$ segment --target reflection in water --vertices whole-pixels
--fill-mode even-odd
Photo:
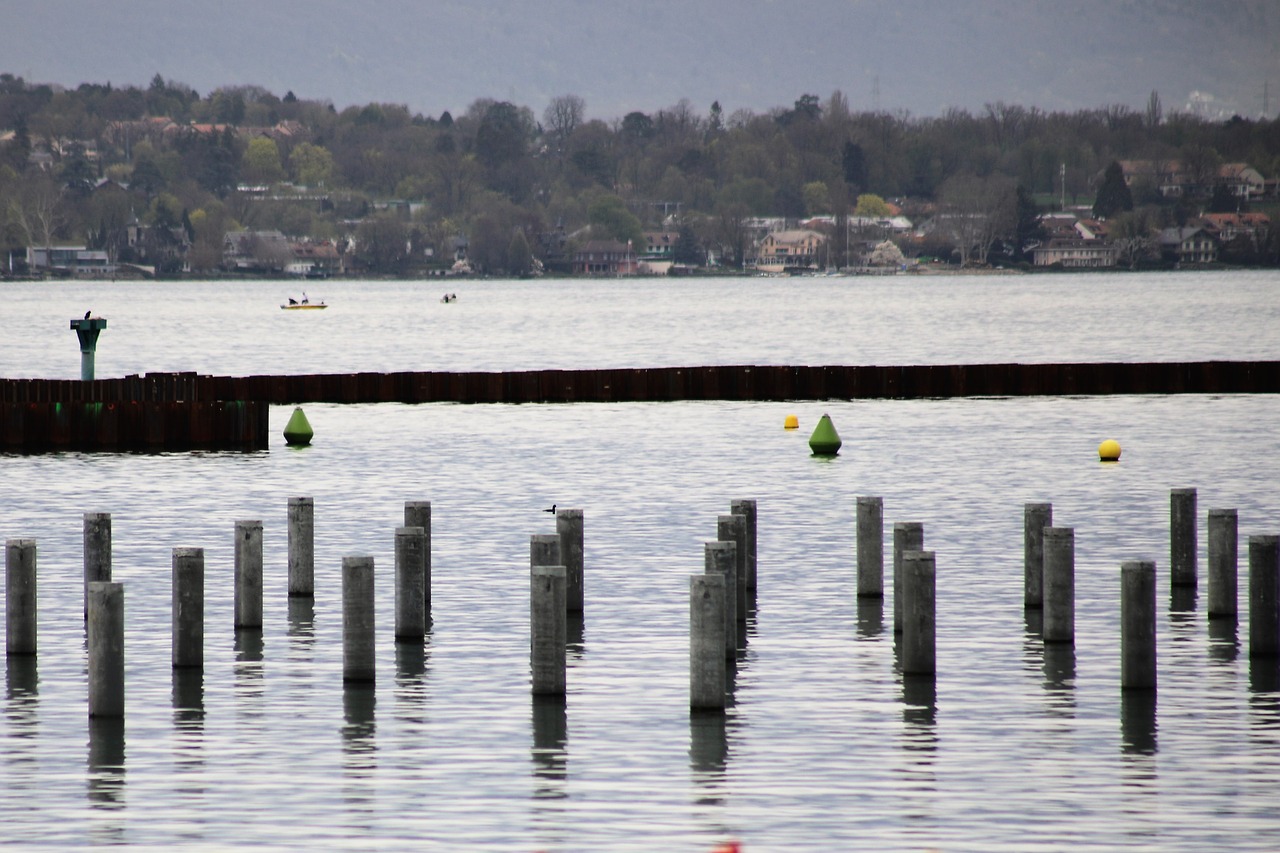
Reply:
[[[1122,752],[1127,755],[1154,755],[1157,751],[1157,690],[1151,689],[1130,688],[1121,690],[1121,718]]]
[[[422,724],[426,721],[423,712],[426,698],[427,668],[429,653],[430,631],[423,640],[399,641],[395,642],[395,674],[397,719],[410,723]]]
[[[1280,742],[1280,658],[1268,657],[1254,657],[1249,659],[1249,680],[1250,690],[1249,703],[1251,724],[1259,743],[1273,746]]]
[[[262,715],[261,701],[264,695],[263,674],[263,659],[264,643],[262,630],[255,628],[241,628],[234,631],[235,671],[235,691],[240,700],[253,700],[253,706],[240,705],[245,717],[258,717]]]
[[[1024,632],[1022,646],[1022,666],[1027,675],[1038,677],[1043,667],[1044,653],[1045,648],[1042,635],[1043,611],[1039,608],[1024,608]]]
[[[1197,587],[1191,586],[1176,586],[1171,588],[1170,605],[1171,620],[1175,625],[1184,624],[1193,618],[1197,601]]]
[[[114,810],[123,808],[125,772],[125,722],[123,717],[90,717],[87,785],[90,804],[97,808]],[[109,833],[113,836],[120,835],[123,828],[117,827]]]
[[[26,738],[35,735],[36,714],[38,702],[38,659],[36,655],[7,655],[5,714],[10,724],[11,733],[16,737]]]
[[[585,620],[581,614],[571,614],[566,617],[566,649],[567,665],[571,665],[576,662],[581,661],[585,652]]]
[[[369,815],[373,812],[375,772],[377,768],[376,755],[375,690],[373,682],[344,682],[343,689],[344,725],[341,732],[344,761],[344,797],[351,814]]]
[[[728,757],[728,748],[726,726],[726,714],[717,709],[711,710],[692,710],[690,716],[690,763],[693,781],[700,794],[695,803],[701,805],[722,805],[725,799],[724,780]]]
[[[1239,655],[1238,621],[1235,616],[1213,617],[1208,620],[1208,626],[1209,646],[1208,651],[1210,660],[1218,664],[1230,664],[1236,661]]]
[[[880,597],[858,597],[857,602],[857,634],[859,639],[873,639],[880,636],[884,630],[884,599]]]
[[[534,799],[562,799],[566,797],[565,784],[567,777],[567,721],[566,706],[562,696],[534,696],[532,702],[533,745],[531,753],[534,769]]]
[[[1050,699],[1049,706],[1051,710],[1065,717],[1074,717],[1075,706],[1076,652],[1074,645],[1069,643],[1052,643],[1044,646],[1043,651],[1044,657],[1043,668],[1045,689]]]
[[[296,650],[310,651],[315,641],[314,625],[315,617],[315,602],[313,597],[290,596],[288,600],[288,636],[292,647]]]

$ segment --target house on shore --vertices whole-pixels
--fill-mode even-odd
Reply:
[[[607,276],[628,276],[637,274],[638,270],[637,258],[632,245],[614,240],[592,240],[585,243],[575,252],[572,263],[572,271],[576,274]]]

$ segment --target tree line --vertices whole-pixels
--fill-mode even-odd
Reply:
[[[186,262],[199,273],[218,269],[225,232],[238,228],[274,229],[294,237],[352,241],[369,270],[396,274],[451,259],[449,248],[462,239],[475,269],[494,274],[522,274],[539,262],[553,268],[585,236],[641,243],[644,229],[679,231],[679,251],[690,261],[710,253],[726,266],[741,265],[749,250],[749,222],[756,217],[831,217],[838,234],[862,200],[894,199],[915,210],[1001,209],[1002,215],[982,218],[990,234],[944,236],[965,260],[992,247],[1017,257],[1042,208],[1094,202],[1106,167],[1123,158],[1202,163],[1246,162],[1268,177],[1280,173],[1280,120],[1236,117],[1218,122],[1163,108],[1156,92],[1142,111],[1117,104],[1065,113],[997,102],[975,112],[955,108],[935,117],[854,108],[838,90],[826,99],[804,93],[790,106],[726,113],[717,102],[700,109],[689,102],[610,119],[591,117],[581,96],[555,96],[542,110],[481,97],[457,115],[422,116],[399,104],[375,103],[344,108],[251,86],[222,87],[202,96],[188,86],[156,75],[146,88],[84,83],[71,90],[0,75],[0,243],[7,250],[56,241],[79,242],[127,258],[126,226],[135,221],[189,241]],[[1155,187],[1135,186],[1129,204],[1149,225],[1180,224],[1200,212],[1204,199],[1165,200]],[[123,191],[100,192],[104,178]]]

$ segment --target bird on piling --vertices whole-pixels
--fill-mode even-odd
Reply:
[[[86,311],[84,317],[85,320],[90,319],[91,313],[91,311]]]
[[[550,513],[554,514],[556,510],[556,505],[554,504],[549,508],[547,508],[542,511]]]

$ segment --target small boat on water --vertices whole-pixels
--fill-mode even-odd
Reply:
[[[286,310],[302,310],[323,309],[328,307],[324,300],[311,301],[307,294],[303,293],[300,298],[289,297],[287,303],[280,305],[281,309]]]

